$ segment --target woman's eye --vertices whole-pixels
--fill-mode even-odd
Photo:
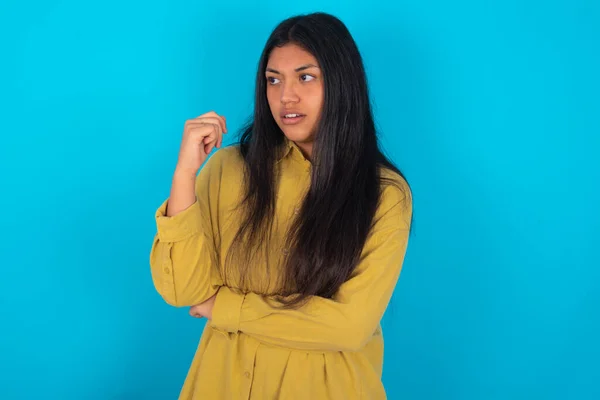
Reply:
[[[313,76],[307,74],[303,74],[302,76],[301,74],[301,79],[306,82],[315,79]]]
[[[277,78],[273,77],[267,77],[267,81],[271,84],[275,84],[278,83],[279,80]]]

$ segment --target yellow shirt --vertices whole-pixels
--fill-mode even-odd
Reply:
[[[151,273],[155,288],[168,304],[179,307],[195,305],[204,301],[217,293],[211,321],[207,321],[199,345],[180,394],[180,399],[258,399],[299,399],[303,400],[326,399],[385,399],[386,395],[381,380],[383,361],[383,339],[380,322],[400,274],[407,245],[412,209],[412,202],[407,184],[400,176],[386,169],[383,174],[394,179],[405,191],[391,185],[386,185],[375,217],[377,221],[362,251],[359,265],[332,299],[313,296],[301,309],[285,310],[272,307],[268,294],[273,293],[275,278],[268,282],[260,264],[254,265],[249,288],[224,286],[222,276],[225,255],[239,226],[240,217],[231,211],[242,195],[243,161],[236,145],[219,149],[207,160],[196,180],[197,202],[170,218],[165,215],[167,200],[158,208],[156,215],[157,231],[150,255]],[[277,265],[284,253],[284,235],[309,186],[311,165],[293,141],[287,141],[287,153],[276,162],[280,172],[272,245],[270,265]]]

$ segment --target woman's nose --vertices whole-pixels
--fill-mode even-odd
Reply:
[[[281,97],[281,102],[283,103],[296,102],[300,99],[299,98],[295,85],[292,81],[291,83],[285,83],[282,88]]]

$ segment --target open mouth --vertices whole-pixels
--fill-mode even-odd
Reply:
[[[305,118],[305,115],[296,113],[288,113],[290,114],[285,114],[281,119],[284,124],[295,124],[301,121]]]

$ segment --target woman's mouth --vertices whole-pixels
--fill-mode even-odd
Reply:
[[[288,113],[290,114],[285,114],[281,119],[284,125],[292,125],[296,124],[300,122],[304,119],[305,115],[296,113]]]

